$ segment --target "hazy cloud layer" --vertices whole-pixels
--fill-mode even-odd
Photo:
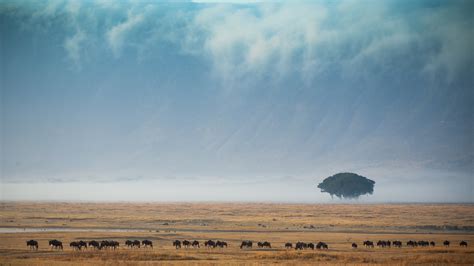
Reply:
[[[389,72],[400,75],[406,68],[435,76],[443,75],[449,82],[473,67],[471,46],[473,42],[472,15],[473,4],[469,1],[436,2],[414,1],[410,3],[391,1],[368,3],[353,1],[260,3],[249,5],[213,4],[183,4],[97,1],[88,4],[77,1],[48,1],[43,3],[28,2],[4,4],[2,15],[7,20],[27,20],[22,29],[28,31],[40,25],[46,30],[65,30],[73,33],[64,40],[65,52],[74,63],[81,59],[81,49],[89,42],[95,42],[95,49],[109,49],[113,57],[120,57],[123,49],[127,48],[136,52],[153,49],[161,42],[170,42],[178,51],[203,57],[211,62],[216,75],[224,79],[239,79],[243,77],[259,77],[272,74],[272,78],[296,74],[303,78],[314,78],[329,72],[344,75],[362,76]],[[361,68],[369,73],[360,73]]]

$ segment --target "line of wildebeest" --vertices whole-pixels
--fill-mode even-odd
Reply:
[[[97,241],[93,240],[87,242],[82,240],[70,242],[69,246],[74,250],[82,250],[90,248],[96,250],[114,250],[119,248],[120,244],[118,241],[110,240]],[[330,247],[324,242],[312,243],[298,242],[294,245],[291,243],[285,243],[284,247],[287,249],[303,250],[310,249],[327,249]],[[373,248],[376,246],[382,248],[387,248],[394,247],[401,248],[403,244],[401,241],[390,241],[380,240],[375,243],[368,240],[363,242],[363,246],[367,248]],[[153,242],[150,240],[125,240],[125,246],[131,249],[143,247],[144,248],[153,248]],[[196,240],[192,241],[184,240],[185,241],[176,240],[171,243],[177,249],[182,247],[187,248],[200,248],[200,242]],[[406,242],[406,247],[435,247],[436,243],[433,241],[428,242],[423,240],[417,241],[410,240]],[[209,240],[204,242],[204,246],[207,248],[227,248],[228,246],[227,242],[223,241],[218,241]],[[63,245],[61,241],[57,240],[50,240],[49,243],[50,248],[54,250],[63,250]],[[39,246],[38,241],[34,240],[30,240],[26,242],[28,249],[37,250]],[[246,241],[242,241],[240,248],[253,248],[253,242],[248,240]],[[257,242],[257,248],[272,248],[272,247],[270,242]],[[445,239],[442,246],[449,247],[451,242]],[[466,241],[461,241],[458,246],[467,247],[468,245]],[[354,249],[358,248],[357,243],[352,243],[351,245]]]

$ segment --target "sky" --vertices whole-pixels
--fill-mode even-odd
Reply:
[[[474,1],[403,0],[399,1],[171,1],[7,1],[0,2],[0,138],[0,200],[171,201],[262,201],[285,202],[346,202],[321,193],[316,185],[325,178],[339,172],[354,172],[376,181],[375,192],[353,202],[473,202],[474,139],[474,55]]]

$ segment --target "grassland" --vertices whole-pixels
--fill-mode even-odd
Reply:
[[[340,204],[312,204],[180,203],[50,203],[2,202],[0,214],[0,228],[15,228],[20,230],[14,233],[0,233],[0,264],[24,265],[71,264],[83,265],[100,264],[246,264],[367,264],[436,264],[440,265],[455,264],[474,265],[474,205],[468,204]],[[360,244],[365,240],[424,240],[435,241],[438,245],[433,248],[384,248],[365,249]],[[69,241],[99,239],[118,240],[122,245],[117,251],[72,251],[68,245]],[[174,239],[203,241],[208,239],[228,241],[228,249],[174,249],[171,244]],[[297,251],[283,249],[284,243],[297,241],[312,242],[324,241],[329,244],[329,251]],[[154,243],[154,249],[128,250],[123,245],[126,239],[151,239]],[[247,239],[257,241],[270,241],[273,249],[240,250],[239,243]],[[65,243],[65,251],[51,251],[47,245],[49,239],[58,239]],[[30,239],[39,240],[40,247],[38,251],[28,251],[24,242]],[[447,239],[454,244],[448,248],[442,247],[441,242]],[[457,245],[462,240],[468,241],[469,248],[462,248]],[[356,250],[349,247],[352,242],[358,243],[360,247]],[[75,230],[81,231],[58,231],[57,228]],[[34,227],[39,231],[29,232]],[[40,231],[47,228],[52,231]],[[24,227],[27,231],[21,232]]]

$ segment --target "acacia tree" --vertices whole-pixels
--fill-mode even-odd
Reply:
[[[338,173],[323,180],[318,186],[323,193],[328,193],[332,196],[336,196],[340,198],[346,198],[350,199],[357,198],[362,195],[369,194],[373,194],[375,181],[371,180],[367,178],[354,173]]]

